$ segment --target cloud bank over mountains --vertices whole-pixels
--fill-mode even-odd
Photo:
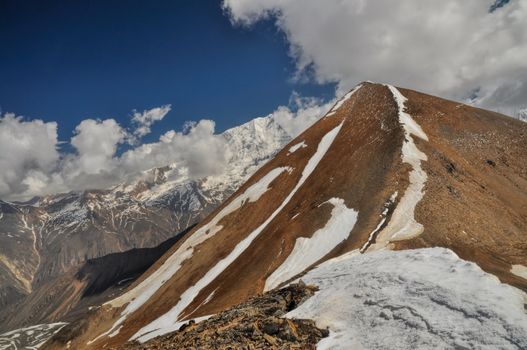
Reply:
[[[58,141],[58,124],[54,122],[44,122],[38,119],[30,121],[11,113],[7,113],[0,117],[0,191],[0,200],[23,201],[35,196],[79,190],[107,188],[122,182],[140,178],[145,170],[175,164],[182,176],[191,179],[197,179],[221,173],[228,161],[231,152],[224,137],[215,132],[215,121],[206,119],[195,122],[187,122],[182,131],[169,130],[159,137],[157,142],[141,143],[141,137],[149,134],[152,124],[163,119],[171,111],[171,106],[168,105],[140,112],[134,111],[131,117],[131,129],[125,129],[112,118],[102,120],[84,119],[75,129],[75,133],[68,142]],[[331,106],[333,101],[324,104],[318,99],[301,97],[294,93],[288,106],[280,106],[271,115],[293,138],[323,115]],[[65,152],[61,150],[61,144],[69,143],[75,152]],[[123,152],[118,151],[121,146],[127,146],[127,150]]]
[[[299,77],[311,79],[321,83],[337,81],[340,94],[362,81],[370,80],[404,86],[449,98],[467,101],[479,106],[511,114],[527,106],[527,2],[522,0],[499,1],[483,0],[405,0],[399,1],[381,0],[225,0],[223,6],[235,25],[250,26],[263,19],[271,19],[286,36],[290,46],[290,54],[296,62]]]
[[[182,168],[187,168],[189,176],[209,175],[221,170],[226,158],[223,150],[225,141],[214,132],[215,123],[210,120],[202,120],[189,126],[185,132],[168,131],[160,137],[158,142],[138,144],[139,138],[149,133],[153,122],[163,119],[170,109],[169,105],[140,113],[134,112],[132,119],[133,130],[126,130],[113,119],[98,120],[92,119],[83,120],[75,129],[75,134],[69,142],[75,151],[71,153],[61,152],[57,132],[58,124],[54,122],[46,123],[40,120],[26,121],[21,117],[9,113],[0,118],[0,198],[10,200],[26,200],[34,196],[60,192],[108,187],[124,180],[140,176],[140,172],[155,167],[175,163]],[[132,148],[118,155],[118,147],[125,144]]]

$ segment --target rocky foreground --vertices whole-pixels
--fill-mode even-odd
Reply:
[[[313,320],[291,319],[281,318],[284,314],[294,309],[309,297],[313,296],[317,288],[300,283],[289,286],[283,289],[273,291],[251,298],[246,302],[238,305],[198,323],[191,321],[182,325],[179,330],[170,334],[156,338],[144,344],[134,343],[129,343],[115,349],[125,350],[187,349],[315,349],[318,341],[328,335],[327,330],[317,328]]]

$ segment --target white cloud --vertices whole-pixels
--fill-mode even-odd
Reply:
[[[136,124],[136,128],[133,133],[138,137],[143,137],[151,132],[151,127],[154,122],[162,120],[165,116],[171,109],[171,105],[164,105],[164,106],[153,108],[149,110],[146,110],[141,113],[134,111],[132,118],[132,122]]]
[[[57,148],[58,143],[57,136],[57,125],[54,121],[46,123],[40,120],[25,121],[21,118],[7,112],[2,118],[0,115],[0,196],[11,193],[24,192],[27,187],[37,190],[43,187],[41,180],[44,174],[52,172],[56,166],[60,157]]]
[[[120,155],[117,153],[119,145],[129,141],[131,135],[113,119],[100,120],[88,119],[82,121],[75,129],[75,134],[69,142],[76,151],[68,153],[58,152],[57,126],[55,122],[45,123],[40,120],[26,121],[12,114],[5,114],[0,120],[0,198],[6,200],[26,200],[35,196],[77,190],[103,188],[142,176],[141,172],[152,168],[175,164],[183,176],[194,179],[219,173],[224,169],[229,155],[229,151],[225,139],[215,132],[215,121],[207,120],[186,124],[183,132],[169,131],[162,135],[158,142],[143,144],[132,148]],[[143,120],[153,120],[157,117],[147,117]],[[161,107],[158,116],[164,113]]]
[[[146,144],[140,146],[124,153],[119,160],[121,166],[126,173],[145,170],[174,163],[181,168],[186,168],[190,178],[198,178],[219,173],[226,164],[228,151],[225,139],[219,135],[215,133],[215,123],[211,120],[202,120],[196,123],[187,124],[183,132],[177,132],[173,130],[167,132],[160,137],[159,142]]]
[[[335,99],[324,104],[320,99],[302,97],[294,92],[290,99],[289,106],[279,106],[271,115],[278,124],[293,138],[297,136],[319,119],[330,109],[335,102]]]
[[[495,1],[469,0],[403,0],[399,1],[383,0],[224,0],[224,6],[234,23],[249,26],[264,18],[275,18],[277,26],[285,33],[290,44],[290,53],[296,61],[300,76],[311,72],[317,82],[339,82],[339,94],[363,80],[388,82],[454,99],[463,99],[477,91],[476,104],[505,112],[516,110],[527,103],[527,1],[514,0],[490,13],[489,9]]]
[[[186,122],[181,131],[170,130],[161,135],[157,142],[137,144],[138,138],[145,133],[134,126],[149,128],[153,122],[160,120],[171,110],[169,105],[133,114],[131,131],[124,128],[114,119],[85,119],[76,126],[74,134],[68,142],[72,151],[60,151],[60,146],[67,142],[59,142],[57,138],[57,123],[53,122],[45,123],[40,120],[27,121],[12,114],[5,114],[0,120],[0,199],[9,200],[26,200],[35,196],[79,190],[107,188],[113,185],[143,177],[145,170],[168,165],[175,165],[181,178],[196,179],[219,174],[224,170],[232,154],[225,138],[215,132],[215,122],[211,120],[201,120],[197,122]],[[287,106],[280,106],[270,115],[290,136],[295,137],[321,117],[330,109],[334,101],[324,103],[316,98],[306,98],[293,93]],[[121,154],[118,147],[126,144],[131,147]]]
[[[201,120],[197,122],[186,122],[181,131],[170,130],[161,135],[157,142],[138,144],[135,135],[141,135],[136,128],[129,132],[113,119],[98,120],[94,119],[85,119],[76,126],[74,134],[69,141],[72,151],[66,152],[58,150],[61,143],[57,139],[57,122],[44,123],[40,120],[27,121],[12,114],[7,114],[0,118],[0,198],[6,200],[26,200],[35,196],[79,190],[107,188],[113,185],[143,177],[145,170],[168,165],[175,165],[181,179],[196,179],[219,174],[224,170],[232,154],[225,138],[215,132],[215,122],[211,120]],[[302,97],[295,93],[291,97],[288,106],[280,106],[270,115],[290,136],[295,137],[326,113],[335,101],[324,103],[319,99]],[[140,113],[134,114],[133,123],[149,127],[155,120],[161,120],[170,109],[169,105]],[[118,147],[126,144],[131,147],[121,154]]]
[[[114,165],[114,158],[118,145],[125,141],[126,133],[114,119],[107,119],[103,121],[90,119],[85,119],[75,129],[76,135],[71,138],[71,144],[76,148],[78,155],[74,161],[76,170],[79,172],[89,174],[96,174],[104,170],[111,169]]]

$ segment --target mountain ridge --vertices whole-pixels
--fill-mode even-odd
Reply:
[[[527,280],[513,272],[513,265],[527,266],[525,240],[527,197],[526,149],[527,132],[525,123],[497,114],[406,89],[366,82],[345,96],[321,119],[288,144],[260,169],[226,201],[215,210],[184,239],[174,246],[120,297],[103,305],[83,334],[71,340],[78,347],[118,346],[128,341],[148,341],[154,337],[175,331],[182,320],[214,314],[263,291],[270,276],[281,269],[280,277],[269,283],[270,287],[280,286],[319,263],[352,251],[367,254],[381,249],[397,250],[413,248],[441,247],[448,248],[464,259],[475,262],[484,270],[521,289],[527,290]]]

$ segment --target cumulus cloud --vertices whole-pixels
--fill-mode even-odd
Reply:
[[[142,137],[150,133],[152,124],[163,119],[166,115],[171,109],[171,105],[164,105],[164,106],[153,108],[149,110],[146,110],[141,113],[134,111],[132,118],[132,123],[136,124],[136,128],[133,133],[138,137]]]
[[[0,195],[11,193],[23,192],[28,189],[38,192],[45,184],[46,173],[53,171],[60,157],[58,152],[57,125],[54,121],[46,123],[40,120],[25,121],[21,118],[7,112],[0,120]]]
[[[279,106],[271,115],[276,122],[293,138],[297,136],[324,115],[325,115],[335,102],[334,100],[324,103],[319,99],[310,97],[303,97],[296,93],[293,93],[288,106]]]
[[[178,167],[187,169],[189,178],[199,178],[221,172],[226,164],[228,153],[226,142],[224,138],[215,133],[215,122],[211,120],[202,120],[198,122],[187,124],[183,132],[177,132],[173,130],[167,132],[160,137],[159,142],[146,144],[140,146],[124,153],[119,159],[120,165],[126,173],[145,170],[165,165],[174,164]]]
[[[134,112],[132,119],[132,127],[128,129],[124,128],[114,119],[85,119],[76,126],[74,134],[68,142],[59,142],[57,138],[57,123],[38,120],[27,121],[13,114],[5,114],[0,120],[0,199],[24,201],[35,196],[81,190],[107,188],[125,181],[132,181],[145,176],[146,170],[171,164],[177,171],[173,173],[181,179],[199,179],[208,176],[221,174],[232,155],[225,137],[215,132],[215,123],[212,119],[185,123],[181,131],[171,130],[162,134],[157,142],[137,144],[139,135],[144,135],[143,131],[138,131],[137,125],[148,128],[157,120],[161,120],[170,109],[169,105],[139,113]],[[294,92],[287,106],[281,106],[269,115],[292,137],[295,137],[317,120],[329,110],[335,101],[324,103],[320,99],[303,97]],[[61,151],[61,144],[69,143],[71,151]],[[129,149],[121,153],[118,147],[126,145]]]
[[[299,77],[307,76],[321,83],[337,81],[340,95],[362,80],[387,82],[459,100],[471,98],[476,105],[506,112],[516,110],[527,104],[527,2],[522,0],[499,1],[465,0],[404,0],[400,1],[382,0],[224,0],[223,5],[234,24],[249,26],[262,19],[271,18],[285,34],[290,45],[290,54],[296,60]]]
[[[9,113],[0,118],[0,198],[6,200],[26,200],[36,196],[75,190],[106,188],[126,180],[131,180],[141,177],[144,170],[169,165],[175,165],[181,174],[187,178],[195,179],[220,173],[226,165],[229,153],[226,141],[222,136],[215,133],[215,123],[211,119],[186,124],[182,132],[171,130],[162,135],[157,142],[142,144],[131,148],[122,154],[118,152],[119,146],[130,141],[130,133],[121,126],[113,119],[100,120],[88,119],[82,121],[75,129],[74,135],[69,142],[75,151],[67,153],[59,151],[60,143],[57,138],[57,123],[53,122],[46,123],[40,120],[25,121],[22,117]],[[159,107],[156,113],[138,120],[144,125],[163,118],[170,106]]]
[[[95,174],[107,169],[111,169],[114,165],[114,158],[118,145],[125,141],[126,133],[114,119],[107,119],[103,121],[90,119],[82,121],[75,129],[76,135],[71,138],[71,143],[76,149],[79,155],[75,159],[74,163],[77,171],[89,174]]]

